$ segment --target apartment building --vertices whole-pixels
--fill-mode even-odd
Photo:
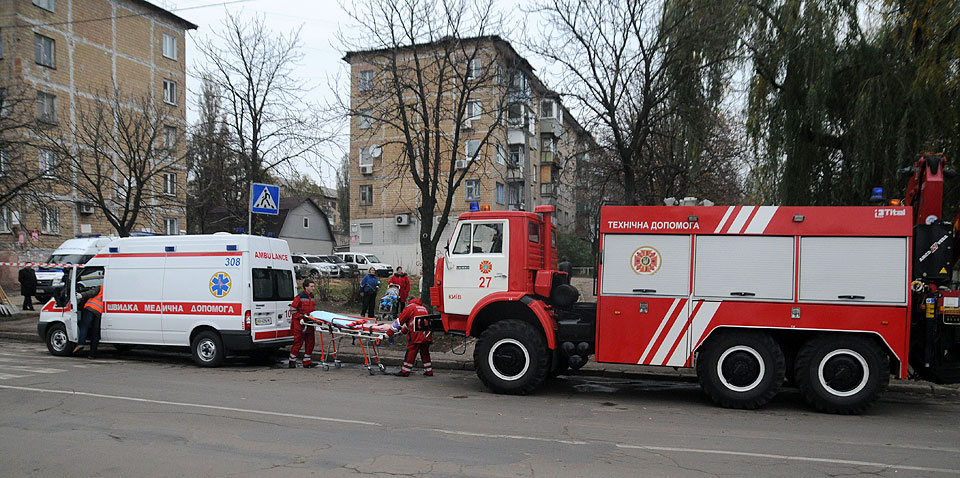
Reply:
[[[12,105],[2,113],[25,118],[24,127],[0,130],[4,136],[0,174],[16,170],[28,173],[35,167],[44,173],[21,194],[0,207],[0,250],[23,259],[40,259],[68,238],[83,234],[117,234],[100,209],[86,201],[64,177],[79,172],[64,167],[50,142],[52,137],[71,138],[70,133],[78,130],[81,113],[115,101],[125,111],[135,111],[142,105],[134,99],[143,99],[157,106],[163,131],[154,147],[175,160],[166,166],[163,173],[151,178],[151,190],[158,193],[145,200],[156,206],[158,198],[165,199],[161,206],[150,208],[136,219],[134,230],[162,234],[181,234],[186,228],[185,206],[186,194],[186,83],[185,32],[198,26],[164,9],[144,0],[7,0],[0,2],[0,94]],[[119,204],[133,196],[132,189],[119,187],[105,193]],[[108,116],[104,121],[107,133],[122,135],[117,122]],[[83,165],[83,170],[106,164],[96,157]],[[105,174],[123,175],[119,167]],[[112,158],[126,153],[114,150]],[[13,98],[20,100],[13,108]]]
[[[465,102],[463,114],[459,115],[452,92],[438,92],[451,103],[448,118],[440,118],[429,132],[454,146],[443,154],[457,154],[452,169],[449,160],[441,163],[443,177],[467,172],[453,198],[448,226],[439,246],[442,250],[459,215],[475,206],[495,210],[533,210],[537,205],[551,204],[556,207],[555,221],[560,230],[573,233],[577,209],[574,191],[578,161],[597,147],[595,142],[562,104],[559,94],[549,89],[537,76],[527,60],[499,35],[424,43],[397,51],[373,50],[350,52],[343,59],[351,66],[350,203],[350,249],[379,254],[382,259],[416,273],[420,267],[418,211],[420,194],[414,183],[404,147],[404,135],[396,121],[397,103],[389,88],[398,57],[408,73],[416,56],[454,67],[440,74],[426,70],[422,78],[462,76],[469,82],[477,82]],[[455,40],[459,53],[435,54],[434,49],[450,49]],[[423,61],[416,62],[424,70],[445,66],[425,66]]]

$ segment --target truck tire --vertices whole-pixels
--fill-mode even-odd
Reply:
[[[55,356],[71,356],[75,345],[73,342],[69,341],[65,327],[62,323],[57,323],[49,327],[46,333],[45,342],[49,352]]]
[[[209,330],[201,332],[195,336],[192,342],[191,349],[193,358],[196,364],[202,367],[218,367],[223,361],[225,355],[225,351],[219,334]]]
[[[863,337],[831,335],[812,339],[803,346],[798,354],[796,365],[796,382],[805,400],[820,412],[842,414],[858,414],[863,412],[879,399],[889,383],[889,357],[881,347],[873,341]]]
[[[784,380],[785,372],[785,359],[780,347],[769,335],[759,332],[725,332],[709,340],[698,354],[696,369],[701,388],[712,401],[726,408],[755,409],[764,405],[777,394]]]
[[[474,354],[474,361],[478,376],[487,388],[496,393],[522,395],[532,392],[542,384],[548,374],[550,366],[550,352],[540,331],[532,325],[520,320],[511,319],[496,322],[484,331],[477,342]]]

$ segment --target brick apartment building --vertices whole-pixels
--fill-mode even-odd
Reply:
[[[138,218],[135,230],[164,234],[180,234],[185,228],[186,166],[184,161],[186,120],[185,32],[197,26],[149,2],[139,0],[0,0],[0,82],[5,96],[12,97],[15,91],[36,105],[21,105],[20,113],[36,114],[36,120],[49,128],[59,128],[66,132],[75,127],[79,109],[85,105],[108,102],[115,88],[125,97],[151,98],[163,104],[163,147],[170,151],[169,157],[181,158],[167,172],[155,178],[171,206]],[[75,189],[58,182],[57,175],[72,174],[61,169],[39,180],[46,192],[46,200],[40,202],[35,197],[17,197],[0,208],[0,254],[7,259],[34,260],[42,259],[65,240],[79,234],[116,234],[99,209],[81,200]],[[19,166],[43,168],[57,163],[57,156],[46,148],[42,138],[22,132],[15,142],[5,138],[6,149],[1,152],[6,170]],[[117,191],[111,194],[124,195],[128,191]]]
[[[480,51],[473,59],[462,61],[458,73],[490,84],[471,92],[460,133],[464,160],[455,161],[454,170],[467,168],[466,159],[476,151],[478,160],[471,165],[453,201],[450,220],[438,247],[444,247],[459,214],[469,211],[472,203],[495,210],[518,210],[533,211],[536,206],[550,204],[556,207],[555,221],[560,230],[574,234],[576,228],[578,167],[580,161],[596,149],[596,143],[561,103],[559,95],[545,86],[528,62],[508,43],[497,35],[459,40]],[[401,160],[401,131],[388,121],[377,121],[378,111],[392,109],[396,103],[387,91],[376,87],[388,74],[384,50],[348,52],[344,58],[351,68],[350,203],[350,250],[377,253],[383,261],[402,266],[416,274],[420,267],[417,215],[419,192]],[[435,42],[410,46],[429,59],[431,49],[446,47]],[[438,133],[453,136],[455,124],[452,118],[441,123]],[[442,173],[449,174],[449,162]]]

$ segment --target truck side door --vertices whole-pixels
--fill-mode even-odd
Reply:
[[[443,286],[445,296],[443,299],[445,313],[468,315],[479,301],[489,294],[508,290],[509,280],[509,261],[506,253],[509,249],[509,239],[508,222],[504,220],[485,220],[481,221],[462,222],[451,242],[452,248],[445,258],[448,268],[444,273]]]

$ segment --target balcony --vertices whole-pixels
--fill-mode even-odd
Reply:
[[[550,151],[545,150],[540,152],[540,165],[550,165],[557,169],[561,169],[560,162],[560,154]]]
[[[506,173],[505,180],[509,182],[524,182],[524,170],[517,165],[513,163],[508,163],[508,169]]]
[[[558,195],[555,187],[556,183],[540,183],[540,193],[541,197],[549,197],[554,198]]]
[[[507,132],[507,145],[524,145],[527,143],[527,139],[528,135],[527,130],[522,127],[516,127],[510,126]]]
[[[556,137],[560,137],[562,134],[562,126],[561,121],[554,118],[542,118],[539,120],[540,134],[551,134]]]

